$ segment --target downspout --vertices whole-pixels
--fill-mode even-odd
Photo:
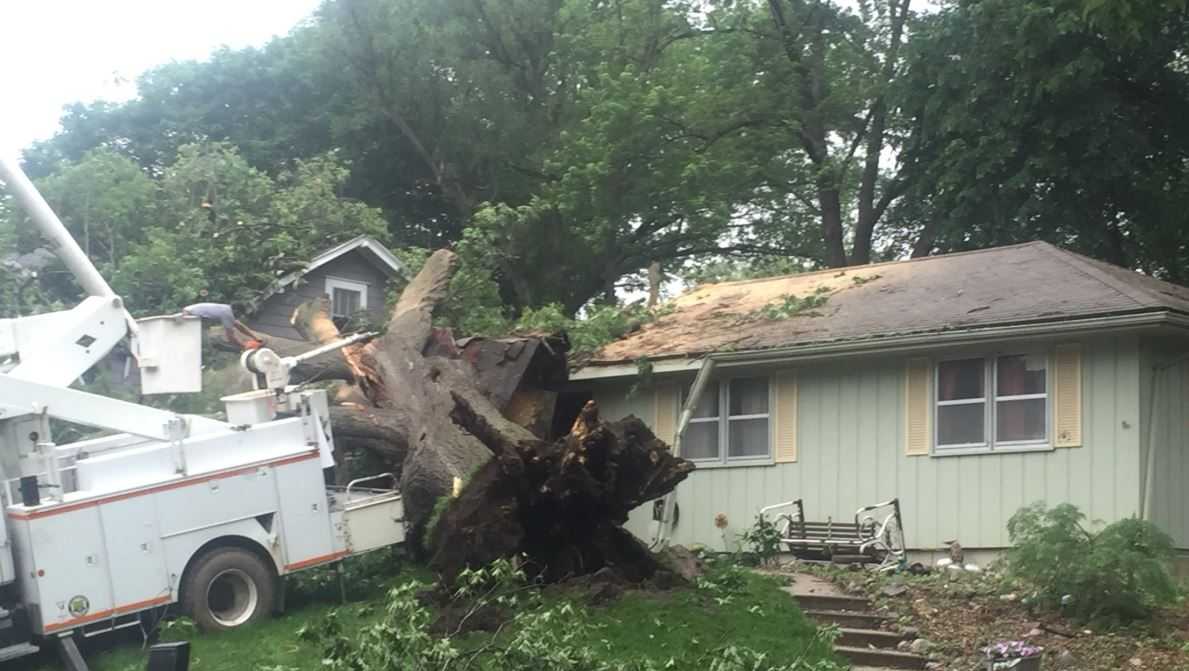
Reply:
[[[1189,353],[1185,353],[1163,363],[1154,364],[1147,409],[1147,447],[1145,455],[1146,462],[1145,475],[1142,494],[1140,520],[1149,520],[1153,503],[1153,487],[1155,472],[1155,415],[1156,395],[1160,379],[1168,370],[1189,359]]]
[[[714,354],[708,354],[699,363],[693,384],[682,408],[675,431],[672,447],[673,454],[679,456],[684,432],[714,370],[716,360]],[[676,492],[670,492],[662,498],[661,513],[659,519],[655,520],[654,532],[650,548],[659,549],[666,545],[673,526],[676,506]]]

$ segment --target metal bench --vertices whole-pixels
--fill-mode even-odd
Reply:
[[[899,500],[895,499],[861,508],[856,513],[853,521],[835,521],[828,517],[824,522],[806,521],[802,499],[798,499],[761,508],[760,518],[773,524],[780,536],[780,542],[790,553],[799,558],[832,560],[846,558],[855,558],[859,561],[877,563],[880,570],[891,570],[904,565],[906,556]]]

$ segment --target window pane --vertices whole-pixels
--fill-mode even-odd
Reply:
[[[719,439],[718,430],[720,425],[716,422],[689,423],[683,435],[681,449],[684,457],[690,459],[715,459],[719,457]]]
[[[730,415],[735,416],[741,415],[764,414],[768,413],[768,383],[766,378],[741,378],[731,380],[729,390],[729,397]]]
[[[341,288],[334,288],[332,296],[332,314],[342,316],[350,316],[359,310],[360,300],[361,296],[360,292]]]
[[[984,415],[985,403],[968,404],[937,407],[938,436],[937,441],[939,446],[967,444],[980,444],[985,443],[984,432]]]
[[[692,417],[697,418],[717,418],[719,414],[719,387],[718,383],[707,383],[704,388],[698,404],[695,408]],[[687,388],[683,395],[683,406],[691,390]]]
[[[940,362],[938,366],[938,401],[965,399],[983,398],[985,391],[984,378],[985,366],[984,359],[974,359],[954,360]]]
[[[768,419],[735,420],[729,420],[729,457],[762,457],[768,455]]]
[[[999,357],[997,361],[997,395],[1003,396],[1046,393],[1046,359],[1045,355],[1014,355]]]
[[[1021,400],[1003,401],[997,402],[997,429],[996,438],[997,442],[1020,441],[1040,441],[1046,439],[1046,398]]]

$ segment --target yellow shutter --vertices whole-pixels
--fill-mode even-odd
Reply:
[[[928,359],[917,358],[908,360],[906,367],[905,407],[906,411],[905,423],[906,429],[905,453],[909,456],[926,456],[930,454],[931,433],[930,422],[930,408],[931,404],[930,391],[931,366]]]
[[[1080,447],[1082,443],[1082,356],[1080,344],[1058,345],[1054,354],[1053,379],[1054,447]]]
[[[795,373],[789,372],[780,375],[774,378],[775,398],[775,412],[774,461],[778,463],[789,463],[797,461],[797,399],[798,389]]]
[[[655,395],[654,420],[652,426],[655,435],[671,447],[675,437],[678,412],[679,395],[679,386],[670,384],[663,384],[655,386]]]

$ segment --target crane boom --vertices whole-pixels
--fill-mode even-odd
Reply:
[[[8,189],[27,213],[46,239],[50,242],[52,249],[75,277],[81,287],[91,297],[113,297],[115,293],[20,167],[15,160],[0,157],[0,180],[7,184]]]

